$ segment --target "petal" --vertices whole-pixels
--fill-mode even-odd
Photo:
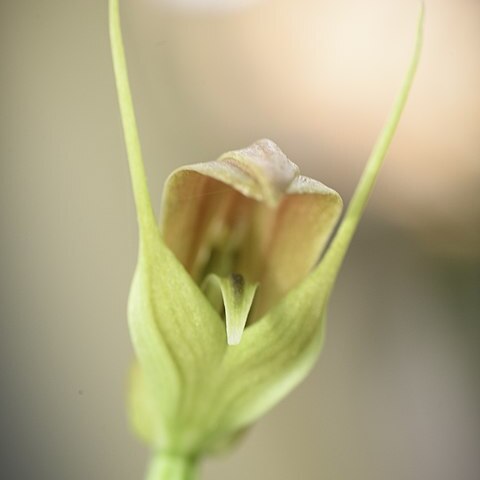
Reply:
[[[202,418],[203,403],[199,400],[209,388],[211,377],[226,348],[226,338],[223,322],[181,264],[165,245],[158,231],[149,195],[129,85],[121,32],[118,0],[109,0],[110,34],[115,75],[138,219],[140,244],[138,262],[129,298],[129,324],[132,339],[142,372],[143,379],[133,383],[132,402],[135,406],[135,423],[144,437],[152,441],[157,448],[169,448],[180,452],[185,450],[194,451],[201,444],[202,430],[196,427]],[[145,425],[145,417],[153,404],[158,415],[152,416],[152,425],[147,429]],[[144,401],[145,391],[150,396],[149,401]],[[147,410],[143,416],[138,411],[143,409]]]
[[[290,162],[275,144],[268,140],[261,140],[246,149],[227,153],[215,161],[182,167],[171,174],[164,188],[162,228],[166,242],[189,272],[196,278],[200,276],[215,247],[236,249],[243,246],[252,212],[258,204],[266,204],[273,208],[281,198],[298,174],[298,167]]]
[[[259,280],[260,285],[257,301],[255,305],[254,318],[260,318],[273,305],[304,278],[312,269],[317,262],[328,241],[341,213],[342,207],[342,201],[338,193],[319,182],[299,175],[291,184],[276,213],[269,242],[264,248],[261,255],[263,262],[262,274]]]
[[[170,176],[165,187],[162,226],[166,242],[192,276],[199,282],[207,272],[225,276],[237,271],[250,282],[260,282],[253,316],[257,318],[304,277],[316,263],[329,237],[340,214],[342,205],[339,195],[319,182],[298,175],[298,169],[270,140],[262,140],[245,149],[224,154],[216,161],[182,167]]]

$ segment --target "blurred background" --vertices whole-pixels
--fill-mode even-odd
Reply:
[[[326,347],[311,377],[255,427],[236,451],[208,461],[204,467],[204,479],[406,480],[477,480],[480,476],[480,194],[480,2],[476,0],[428,0],[424,53],[410,100],[366,214],[345,263],[331,303]],[[126,373],[132,357],[126,322],[126,301],[136,257],[136,225],[112,72],[107,31],[107,1],[21,0],[0,3],[0,53],[1,257],[0,348],[1,478],[28,480],[142,479],[148,452],[131,434],[124,415]],[[347,202],[402,80],[413,46],[418,0],[164,0],[123,0],[122,15],[131,78],[152,196],[159,207],[163,182],[170,171],[181,164],[204,161],[264,137],[272,138],[305,173],[338,190]]]

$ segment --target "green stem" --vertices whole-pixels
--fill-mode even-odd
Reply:
[[[392,110],[376,142],[341,224],[328,250],[317,271],[320,276],[328,278],[329,287],[332,287],[345,255],[366,205],[384,159],[386,155],[398,125],[410,92],[419,61],[423,40],[424,4],[422,3],[418,22],[415,49],[405,78],[401,89],[395,102]]]
[[[119,103],[127,150],[133,190],[141,236],[146,233],[156,231],[156,222],[148,189],[141,148],[129,82],[121,29],[119,6],[119,0],[109,0],[109,28],[113,63]]]
[[[145,480],[195,480],[198,476],[198,464],[196,460],[191,458],[162,454],[157,454],[151,461]]]

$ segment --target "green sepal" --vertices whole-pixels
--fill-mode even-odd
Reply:
[[[155,444],[156,431],[160,430],[161,421],[159,418],[159,413],[153,402],[153,397],[148,388],[142,370],[136,360],[130,368],[128,382],[128,412],[130,424],[136,434],[147,444]]]
[[[153,406],[158,414],[151,416],[151,426],[146,427],[144,418],[137,412],[133,414],[136,425],[157,449],[174,449],[182,452],[195,451],[201,442],[203,417],[202,402],[198,402],[198,397],[209,398],[210,385],[213,380],[211,373],[216,368],[227,346],[225,330],[221,319],[182,265],[165,245],[158,228],[150,200],[129,84],[121,32],[118,0],[110,0],[110,33],[116,82],[139,226],[139,254],[128,303],[128,316],[131,337],[142,373],[143,381],[132,382],[132,388],[138,391],[130,394],[135,409],[148,409]],[[147,404],[144,400],[144,394],[151,398]]]
[[[326,307],[339,270],[364,209],[398,124],[412,85],[419,59],[423,36],[424,7],[423,3],[418,22],[416,42],[413,56],[403,84],[390,115],[380,134],[344,217],[329,247],[316,269],[274,307],[259,321],[247,329],[239,346],[226,352],[222,367],[226,381],[221,400],[222,410],[217,419],[219,430],[228,431],[243,428],[252,423],[282,399],[309,373],[320,353],[324,337]]]
[[[129,299],[129,326],[133,344],[154,404],[158,407],[162,417],[155,434],[157,447],[195,450],[200,439],[191,433],[199,419],[195,418],[198,399],[209,387],[209,380],[220,361],[226,348],[226,336],[223,324],[218,314],[172,253],[165,247],[159,235],[141,244],[138,265],[134,278]]]

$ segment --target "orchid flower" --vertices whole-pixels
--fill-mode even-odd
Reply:
[[[147,473],[147,480],[183,480],[196,478],[199,462],[204,456],[228,447],[258,419],[287,395],[310,372],[320,353],[324,337],[326,309],[337,275],[397,126],[411,87],[419,58],[422,40],[423,6],[421,11],[414,54],[399,96],[375,146],[343,219],[333,236],[342,208],[341,196],[318,181],[300,175],[298,167],[270,140],[260,140],[247,148],[226,153],[214,161],[182,167],[171,174],[165,185],[160,225],[156,220],[149,195],[129,84],[121,34],[118,0],[110,0],[110,30],[115,75],[126,143],[139,229],[139,255],[128,304],[129,327],[138,362],[133,367],[130,391],[130,415],[136,431],[153,448],[153,459]]]

